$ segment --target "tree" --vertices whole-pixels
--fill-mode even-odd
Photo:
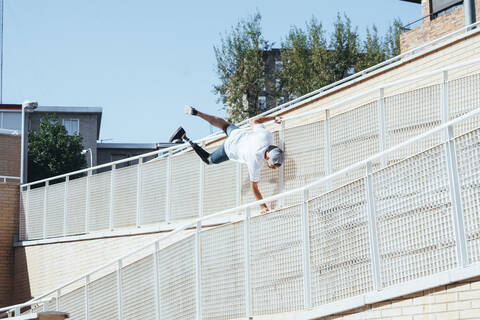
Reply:
[[[326,66],[328,58],[326,41],[322,24],[317,22],[313,16],[311,20],[306,26],[306,31],[296,27],[292,27],[288,35],[282,43],[282,48],[281,55],[283,67],[279,75],[281,82],[281,91],[279,95],[287,95],[300,96],[319,88],[327,84],[327,71]]]
[[[85,156],[80,154],[83,148],[81,136],[69,136],[64,126],[60,124],[56,116],[47,115],[41,121],[39,130],[37,132],[31,131],[28,134],[29,143],[28,144],[28,182],[35,181],[78,170],[85,168],[87,164]]]
[[[221,100],[226,107],[229,121],[236,122],[255,115],[263,111],[258,107],[257,103],[258,97],[264,86],[265,76],[265,51],[270,49],[271,45],[263,38],[260,25],[261,20],[261,16],[258,12],[246,20],[241,20],[236,26],[232,27],[230,33],[221,38],[221,42],[219,47],[214,46],[214,50],[217,62],[216,70],[220,80],[219,84],[214,86],[214,93],[220,96],[219,100]]]
[[[355,69],[358,71],[363,70],[382,62],[385,61],[386,56],[384,43],[382,41],[378,36],[377,26],[373,25],[371,33],[367,26],[366,35],[366,39],[363,44],[363,48],[362,53],[358,58],[357,63]]]
[[[400,35],[402,32],[402,24],[401,20],[397,18],[393,22],[389,29],[385,38],[385,50],[386,58],[389,59],[400,54],[401,52],[400,39]]]
[[[334,32],[331,38],[329,46],[330,53],[329,58],[328,74],[330,83],[340,80],[344,78],[353,72],[359,56],[359,46],[358,42],[359,36],[357,32],[357,28],[353,29],[349,18],[344,13],[344,19],[337,13],[337,20],[334,24]]]

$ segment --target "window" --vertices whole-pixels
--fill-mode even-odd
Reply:
[[[5,129],[16,130],[21,130],[21,113],[19,112],[1,112],[1,118],[0,116],[1,123],[0,127]]]
[[[430,12],[432,15],[431,19],[436,19],[436,18],[454,10],[461,6],[463,6],[463,0],[431,0],[430,5]]]
[[[279,60],[276,60],[275,63],[275,71],[277,72],[281,72],[281,71],[283,68],[283,61]]]
[[[259,96],[258,99],[258,109],[264,110],[265,108],[266,110],[266,97],[264,96]]]
[[[78,135],[79,133],[79,119],[63,119],[62,123],[66,130],[68,135],[72,136],[74,135]]]

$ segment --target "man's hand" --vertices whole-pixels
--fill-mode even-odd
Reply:
[[[264,204],[260,205],[261,209],[261,214],[264,215],[262,214],[267,214],[269,212],[269,208]]]

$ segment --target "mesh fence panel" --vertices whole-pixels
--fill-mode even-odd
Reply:
[[[43,187],[41,188],[37,188],[29,190],[28,199],[28,207],[29,209],[27,217],[27,222],[28,228],[27,232],[29,241],[31,240],[43,238],[43,223],[44,201],[44,196],[45,188]]]
[[[88,178],[90,179],[89,192],[90,202],[88,219],[89,223],[89,230],[92,231],[108,229],[109,227],[110,205],[111,183],[111,171],[93,175]]]
[[[476,74],[466,77],[449,81],[448,85],[449,89],[449,101],[450,119],[454,119],[475,109],[480,107],[480,74]],[[466,121],[462,122],[462,124],[455,127],[455,134],[459,135],[478,127],[479,121],[479,116],[473,117]]]
[[[166,159],[158,160],[148,163],[142,164],[141,189],[141,205],[140,224],[158,223],[165,220],[166,194],[166,186],[167,172]]]
[[[245,317],[245,279],[243,235],[243,223],[237,223],[201,232],[202,254],[202,310],[204,319],[232,319]]]
[[[170,201],[171,212],[170,217],[172,220],[177,219],[193,217],[198,216],[199,196],[199,187],[200,181],[199,177],[200,159],[192,152],[188,152],[181,155],[171,157],[171,178]],[[184,200],[188,198],[188,202]]]
[[[379,134],[378,111],[378,103],[374,102],[335,116],[330,119],[331,127],[330,126],[331,136],[331,150],[332,168],[334,172],[344,168],[359,161],[363,160],[379,152]]]
[[[68,312],[71,320],[82,320],[86,319],[85,312],[85,287],[81,287],[77,289],[66,294],[61,296],[59,300],[60,305],[60,309],[64,311],[64,312]]]
[[[319,179],[325,175],[325,143],[324,139],[325,121],[319,121],[310,124],[286,129],[284,134],[285,138],[285,154],[286,158],[283,165],[284,175],[284,182],[286,191],[301,187],[307,184]],[[285,199],[285,204],[288,205],[298,203],[302,200],[302,194],[293,195]]]
[[[317,306],[368,292],[373,289],[370,249],[369,242],[368,220],[365,184],[365,179],[362,179],[311,200],[309,204],[310,246],[312,290],[312,305]]]
[[[114,272],[89,283],[89,319],[113,320],[118,319],[118,310],[117,287],[117,274]],[[61,309],[61,311],[69,312],[69,309]]]
[[[381,263],[381,276],[384,286],[389,286],[450,269],[456,267],[456,260],[455,239],[445,150],[442,144],[375,173],[373,177],[373,184],[376,207],[377,232],[379,252]]]
[[[385,98],[385,106],[387,137],[387,148],[390,148],[400,143],[408,140],[437,126],[441,123],[441,85],[434,85]],[[388,159],[389,162],[394,162],[415,154],[440,143],[440,137],[435,135],[429,140],[427,139],[423,140],[423,144],[416,144],[404,149],[400,152],[389,154]]]
[[[236,207],[236,202],[237,186],[236,182],[237,172],[237,163],[233,161],[227,161],[220,164],[212,165],[205,165],[204,178],[204,215],[212,214],[226,209]],[[217,148],[207,148],[208,152],[212,152]]]
[[[251,219],[250,236],[252,303],[253,314],[257,315],[279,313],[303,309],[303,270],[301,222],[301,204],[282,210],[278,213],[265,215]]]
[[[68,181],[67,204],[67,214],[66,231],[67,235],[73,235],[83,233],[85,232],[86,199],[87,177],[83,177],[81,178]]]
[[[196,276],[195,267],[195,238],[191,236],[159,251],[159,270],[161,319],[195,319],[196,315],[196,306],[195,283]]]
[[[132,166],[114,170],[114,182],[113,186],[114,202],[113,200],[114,227],[131,227],[136,225],[136,215],[137,193],[137,185],[138,165]]]
[[[64,221],[64,217],[65,183],[56,183],[58,184],[49,185],[47,189],[47,204],[46,227],[46,237],[57,237],[63,235]]]
[[[467,250],[469,258],[469,263],[480,262],[480,175],[479,171],[480,155],[480,128],[455,139],[459,179],[461,194],[461,199],[463,207],[463,212],[466,238],[467,242]]]
[[[155,295],[154,266],[153,254],[127,266],[122,269],[122,284],[123,306],[123,315],[124,319],[155,319],[156,309]]]

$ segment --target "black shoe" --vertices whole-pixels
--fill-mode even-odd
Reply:
[[[181,127],[179,127],[172,135],[169,140],[169,143],[182,143],[184,138],[186,134],[184,129]]]
[[[198,112],[194,107],[187,105],[185,105],[184,110],[185,114],[190,115],[194,115],[194,116],[198,114]]]

